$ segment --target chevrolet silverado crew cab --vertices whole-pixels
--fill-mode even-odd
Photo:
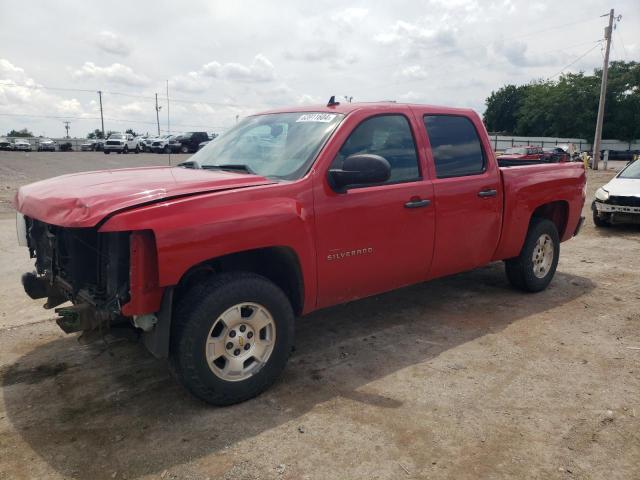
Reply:
[[[480,117],[471,110],[390,103],[340,105],[333,101],[326,106],[282,109],[247,117],[179,166],[135,168],[66,175],[20,187],[15,199],[19,238],[35,260],[35,271],[22,276],[25,291],[32,299],[46,298],[45,308],[56,308],[58,325],[66,332],[82,332],[81,342],[128,328],[138,332],[143,343],[157,357],[168,358],[179,380],[195,395],[213,404],[224,405],[246,400],[265,390],[282,373],[294,343],[294,318],[312,311],[504,260],[509,281],[525,293],[545,290],[555,274],[561,242],[571,239],[579,230],[585,194],[585,171],[582,164],[562,163],[499,167]]]
[[[140,149],[138,141],[134,139],[134,136],[130,134],[112,133],[104,143],[103,148],[104,153],[107,154],[114,152],[125,154],[129,152],[139,153]]]

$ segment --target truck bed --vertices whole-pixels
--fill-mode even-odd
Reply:
[[[503,186],[503,220],[500,240],[493,260],[512,258],[518,255],[523,244],[532,214],[541,206],[552,202],[560,205],[565,214],[564,227],[559,233],[561,241],[569,240],[574,234],[580,219],[585,196],[584,187],[586,179],[586,174],[582,163],[572,162],[568,163],[543,163],[503,166],[499,168]]]

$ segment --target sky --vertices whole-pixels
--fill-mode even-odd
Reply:
[[[562,72],[591,72],[603,62],[602,37],[610,7],[621,17],[613,36],[611,60],[640,61],[640,0],[524,0],[329,1],[302,2],[298,1],[125,1],[93,2],[74,0],[12,2],[0,0],[0,136],[12,129],[27,128],[36,135],[63,137],[65,120],[70,121],[70,136],[83,137],[101,125],[97,90],[102,91],[105,130],[157,133],[155,97],[158,93],[161,132],[223,131],[242,117],[267,109],[293,105],[326,103],[330,96],[353,97],[353,101],[391,100],[473,108],[481,113],[487,96],[507,83],[523,84],[535,79],[557,78]]]

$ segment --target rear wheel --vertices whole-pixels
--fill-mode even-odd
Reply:
[[[182,145],[180,149],[180,152],[184,154],[190,153],[189,152],[189,150],[187,146],[186,145]]]
[[[279,376],[285,367],[293,344],[294,330],[294,317],[291,305],[283,291],[269,280],[258,275],[246,273],[219,274],[192,288],[180,302],[173,318],[171,341],[171,357],[173,368],[179,379],[194,395],[209,403],[217,405],[230,405],[254,397],[269,387]]]
[[[534,218],[531,223],[524,245],[519,256],[505,261],[505,268],[507,277],[511,284],[521,290],[529,292],[538,292],[543,290],[549,285],[556,271],[560,251],[559,234],[554,223],[546,219]]]
[[[140,152],[140,147],[137,145],[134,151],[135,154],[139,154]]]
[[[108,155],[109,153],[110,155],[110,151],[108,150],[104,150],[104,154]]]
[[[128,147],[129,146],[125,145],[122,151],[123,154],[128,154]]]

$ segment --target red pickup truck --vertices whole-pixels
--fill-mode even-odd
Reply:
[[[58,323],[65,332],[82,332],[80,341],[89,341],[105,332],[134,329],[154,356],[169,359],[180,381],[198,397],[220,406],[246,400],[267,388],[283,371],[294,342],[294,316],[505,259],[507,279],[517,288],[531,293],[545,289],[555,274],[560,244],[578,233],[585,196],[585,170],[581,164],[547,164],[499,167],[480,117],[471,110],[394,103],[346,104],[331,102],[326,106],[280,109],[248,117],[177,167],[134,168],[71,174],[21,187],[15,198],[19,238],[35,259],[35,272],[23,275],[24,289],[31,298],[46,298],[45,309],[57,307]]]

